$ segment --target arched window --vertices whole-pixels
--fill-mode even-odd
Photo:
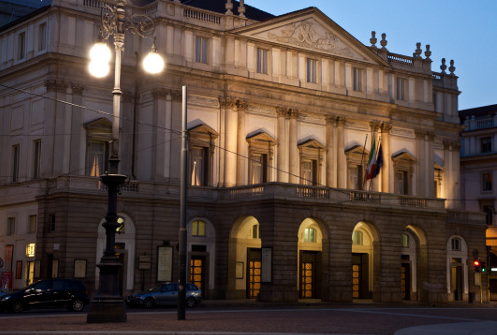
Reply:
[[[200,220],[197,220],[192,222],[192,236],[197,237],[205,237],[206,235],[206,226],[205,222]]]
[[[360,231],[355,230],[352,235],[352,244],[355,245],[363,245],[363,233]]]

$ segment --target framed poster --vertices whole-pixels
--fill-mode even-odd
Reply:
[[[235,278],[238,279],[243,279],[244,277],[244,262],[236,262],[236,274]]]
[[[86,278],[86,269],[87,261],[85,260],[75,260],[74,263],[74,278]]]
[[[168,282],[172,281],[172,262],[173,248],[169,246],[158,246],[157,278],[157,282]]]
[[[262,268],[261,281],[266,283],[270,283],[272,280],[272,248],[266,248],[261,248],[262,258]]]

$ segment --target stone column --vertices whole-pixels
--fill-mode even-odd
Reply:
[[[70,121],[69,113],[66,113],[66,108],[71,108],[60,101],[66,101],[67,99],[66,94],[67,84],[56,80],[50,80],[45,83],[48,95],[51,99],[47,101],[47,116],[45,121],[46,129],[53,129],[53,136],[47,136],[47,145],[42,147],[48,151],[42,155],[50,158],[52,154],[55,159],[52,160],[49,174],[56,175],[61,175],[69,173],[69,142],[65,136],[69,136],[70,130],[68,120]],[[42,165],[42,171],[45,170]]]
[[[384,123],[381,126],[382,143],[383,159],[383,167],[380,173],[382,182],[380,192],[393,193],[394,189],[393,188],[393,182],[391,154],[390,143],[390,138],[389,134],[392,127],[390,124]]]
[[[426,131],[417,130],[415,131],[416,139],[416,168],[415,172],[416,176],[416,180],[415,184],[416,188],[416,192],[412,194],[417,196],[421,196],[426,197],[429,190],[426,187],[426,176],[427,178],[426,170],[427,166],[426,165],[426,152],[425,141]]]
[[[222,186],[227,187],[231,187],[236,185],[237,175],[237,165],[238,133],[238,110],[237,105],[239,101],[232,97],[224,97],[220,99],[221,101],[221,108],[223,112],[220,120],[224,120],[224,126],[221,130],[221,143],[223,143],[225,149],[222,156],[221,165],[225,167],[222,175],[221,173]]]
[[[238,115],[238,127],[237,134],[238,132],[237,147],[237,167],[236,165],[237,174],[236,185],[243,185],[247,184],[248,156],[248,144],[246,140],[246,135],[247,135],[245,123],[246,111],[248,107],[246,103],[244,102],[237,105]]]
[[[276,107],[277,121],[277,159],[276,163],[277,171],[277,182],[288,183],[289,181],[289,173],[288,175],[289,167],[289,139],[287,135],[288,123],[288,109],[284,108]]]
[[[326,119],[326,186],[331,187],[337,187],[337,174],[336,176],[337,169],[336,150],[334,136],[336,132],[336,116],[327,116]]]
[[[156,132],[153,140],[155,144],[155,159],[153,162],[152,172],[154,177],[158,180],[162,180],[170,176],[170,170],[171,150],[170,146],[171,140],[171,133],[172,95],[170,90],[162,89],[157,89],[152,92],[153,100],[153,113],[155,116]],[[133,165],[140,161],[135,159]],[[134,133],[133,137],[139,136]],[[179,160],[179,155],[176,159]],[[134,143],[136,140],[134,137]]]
[[[336,121],[337,123],[337,139],[336,143],[337,151],[336,162],[337,160],[337,186],[340,188],[346,188],[347,186],[346,172],[347,168],[347,163],[344,150],[344,132],[345,118],[341,117],[337,117]]]
[[[289,121],[289,141],[288,145],[289,151],[289,170],[290,174],[289,181],[294,184],[298,184],[300,179],[299,176],[299,168],[300,162],[298,149],[297,144],[297,122],[298,112],[294,110],[290,110],[289,113],[290,120]]]
[[[76,105],[71,107],[71,129],[70,154],[71,152],[69,171],[70,169],[70,174],[79,174],[84,175],[85,173],[86,164],[84,156],[79,155],[82,149],[86,151],[86,143],[81,142],[86,140],[85,135],[81,125],[84,123],[83,118],[83,114],[78,106],[82,106],[83,104],[82,97],[83,87],[73,84],[72,85],[72,103]],[[81,157],[84,162],[79,162]],[[84,166],[83,170],[80,169]]]

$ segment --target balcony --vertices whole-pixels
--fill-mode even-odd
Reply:
[[[336,205],[370,207],[389,209],[399,209],[445,211],[445,199],[439,199],[399,195],[387,193],[340,189],[318,186],[310,186],[281,183],[266,183],[268,184],[249,185],[224,188],[212,187],[188,187],[188,197],[190,202],[206,202],[220,204],[280,199],[278,200],[293,201],[316,205]],[[76,195],[105,195],[107,191],[98,178],[81,176],[63,176],[55,178],[21,183],[26,187],[18,187],[20,184],[12,184],[1,186],[0,202],[4,204],[15,202],[21,199],[26,200],[26,189],[30,189],[30,194],[33,200],[37,197],[48,194],[64,193]],[[142,182],[130,180],[126,182],[120,191],[120,198],[129,200],[133,198],[142,199],[152,199],[179,200],[180,191],[179,180],[172,179],[161,183]],[[19,197],[14,196],[19,192]]]

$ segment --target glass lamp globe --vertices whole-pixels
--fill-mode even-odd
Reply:
[[[143,61],[143,66],[146,72],[153,74],[157,74],[163,71],[165,67],[165,63],[163,59],[157,52],[153,51],[152,51],[147,54]]]
[[[104,62],[96,60],[90,62],[89,67],[89,71],[91,75],[97,78],[102,78],[106,76],[107,76],[110,71],[110,66],[108,62]]]
[[[98,61],[106,63],[110,62],[111,58],[111,51],[107,44],[102,42],[98,42],[94,44],[90,50],[90,54],[89,54],[91,62],[92,61]]]

